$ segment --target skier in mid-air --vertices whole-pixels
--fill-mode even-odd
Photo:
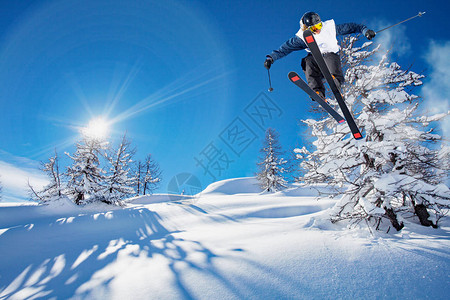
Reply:
[[[306,49],[309,52],[308,48],[303,36],[303,32],[307,30],[312,31],[325,60],[339,88],[344,81],[344,77],[340,61],[339,52],[339,46],[336,36],[357,33],[362,33],[370,40],[375,37],[376,33],[372,30],[361,24],[347,23],[336,25],[333,19],[322,22],[320,16],[314,12],[307,12],[302,17],[300,21],[300,29],[295,36],[290,39],[280,46],[279,50],[274,50],[271,54],[266,56],[264,65],[268,70],[274,62],[294,51]],[[307,56],[302,59],[301,65],[306,77],[309,86],[318,94],[325,99],[325,88],[322,80],[323,76],[313,56],[309,53]]]

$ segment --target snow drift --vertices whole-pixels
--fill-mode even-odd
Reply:
[[[243,178],[238,178],[220,181],[210,184],[205,190],[201,192],[201,195],[216,194],[232,195],[236,194],[251,193],[258,193],[262,191],[259,186],[259,182],[253,177],[245,177]]]

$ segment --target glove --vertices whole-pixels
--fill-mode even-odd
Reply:
[[[373,30],[370,29],[366,31],[365,35],[368,40],[372,40],[374,38],[376,34]]]
[[[264,63],[264,67],[268,70],[269,70],[271,66],[274,61],[273,60],[270,56],[267,56],[267,57]]]

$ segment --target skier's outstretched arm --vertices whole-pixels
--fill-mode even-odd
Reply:
[[[292,52],[295,51],[306,49],[307,47],[303,40],[297,36],[294,36],[280,46],[279,49],[273,51],[271,54],[267,55],[267,59],[273,63],[274,61],[286,56],[287,55]]]
[[[367,28],[365,25],[353,23],[343,23],[345,24],[340,24],[336,25],[336,34],[339,35],[345,35],[355,33],[361,33],[367,37],[370,41],[374,36],[375,38],[375,32],[372,30]]]

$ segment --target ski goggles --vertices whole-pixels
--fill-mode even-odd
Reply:
[[[313,25],[307,28],[311,31],[314,32],[315,32],[322,29],[323,25],[323,24],[321,21],[320,23]]]

